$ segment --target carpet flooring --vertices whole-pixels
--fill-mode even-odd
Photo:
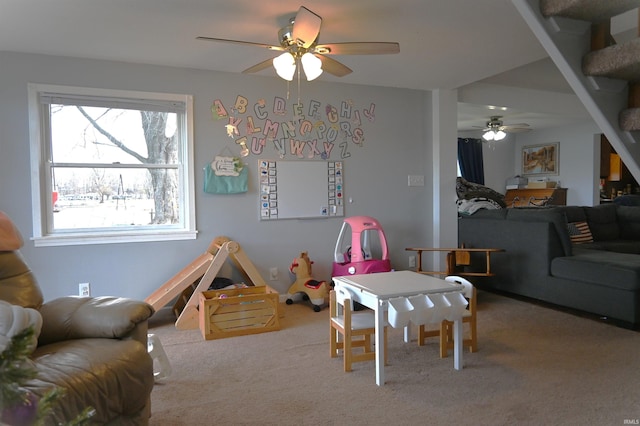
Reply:
[[[159,337],[172,365],[172,375],[156,384],[152,393],[152,425],[515,425],[610,425],[637,424],[640,417],[640,333],[599,321],[496,294],[480,291],[478,297],[478,324],[479,350],[475,353],[464,352],[464,370],[453,370],[453,358],[439,359],[437,338],[430,339],[426,346],[419,347],[415,340],[418,328],[412,329],[414,342],[404,343],[401,329],[389,329],[389,364],[386,368],[386,385],[376,387],[374,361],[355,363],[351,373],[343,372],[342,359],[329,357],[328,308],[316,313],[306,304],[281,305],[281,331],[205,341],[198,330],[177,331],[174,326],[175,319],[169,309],[163,309],[152,318],[149,331]]]

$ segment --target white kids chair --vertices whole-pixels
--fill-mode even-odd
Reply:
[[[463,295],[468,300],[469,304],[462,317],[463,325],[468,322],[470,330],[470,337],[463,339],[463,347],[469,347],[470,352],[477,352],[477,319],[476,311],[477,299],[476,290],[472,283],[464,278],[457,276],[448,276],[444,279],[449,282],[455,282],[464,286]],[[438,330],[426,330],[424,325],[419,326],[418,341],[419,346],[423,346],[426,338],[440,336],[440,355],[442,359],[448,356],[448,349],[453,349],[453,322],[443,319]]]

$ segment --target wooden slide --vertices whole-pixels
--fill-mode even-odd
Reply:
[[[178,296],[189,286],[201,278],[205,273],[214,255],[206,251],[200,255],[148,297],[144,301],[148,303],[157,311]]]

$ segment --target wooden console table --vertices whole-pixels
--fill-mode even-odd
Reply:
[[[464,247],[460,248],[406,248],[405,251],[417,251],[416,272],[425,274],[436,275],[482,276],[493,276],[490,263],[491,253],[504,252],[504,249],[496,248],[467,248]],[[447,252],[447,267],[446,271],[422,271],[422,252]],[[456,271],[456,266],[463,265],[469,265],[470,252],[483,252],[486,256],[486,267],[484,271],[472,272],[460,272]]]
[[[566,205],[566,198],[567,188],[525,188],[521,189],[506,190],[505,201],[507,208],[518,207],[526,207],[535,206],[539,207],[543,206],[552,205],[556,206],[561,205]]]

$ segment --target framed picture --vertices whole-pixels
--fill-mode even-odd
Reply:
[[[522,149],[522,174],[530,176],[543,175],[559,175],[559,142],[546,144],[524,146]]]

